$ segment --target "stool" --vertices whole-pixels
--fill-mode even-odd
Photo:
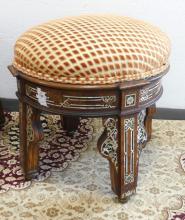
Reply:
[[[68,17],[50,22],[34,27],[23,34],[16,42],[13,64],[9,68],[12,74],[17,78],[20,120],[20,155],[22,167],[26,179],[30,179],[38,172],[39,158],[39,142],[43,137],[42,128],[40,122],[40,111],[62,115],[64,127],[70,134],[76,129],[80,117],[102,117],[103,124],[105,129],[98,141],[98,149],[101,155],[109,160],[112,189],[118,197],[119,201],[124,202],[136,191],[138,172],[139,154],[142,148],[151,137],[151,122],[152,116],[155,111],[155,103],[162,94],[161,79],[170,67],[168,62],[170,46],[167,36],[156,27],[142,21],[122,16],[88,16]]]

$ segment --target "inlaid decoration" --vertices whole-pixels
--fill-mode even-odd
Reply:
[[[136,94],[128,94],[130,95],[126,95],[125,98],[125,107],[131,107],[136,105]]]
[[[116,96],[95,96],[91,97],[79,96],[70,96],[64,95],[63,98],[63,102],[60,103],[60,106],[66,108],[71,109],[75,108],[82,109],[108,109],[115,108],[116,106]]]
[[[26,122],[27,129],[26,127],[27,135],[27,145],[28,147],[29,143],[33,141],[34,139],[34,133],[32,123],[32,117],[33,111],[31,106],[27,105],[27,124]]]
[[[117,138],[118,132],[117,125],[118,119],[114,118],[109,118],[105,121],[104,126],[107,130],[107,137],[106,139],[101,146],[101,154],[105,157],[111,160],[113,164],[114,164],[116,169],[118,168],[118,160],[117,155],[118,143]]]
[[[28,85],[26,85],[26,95],[30,98],[38,102],[39,104],[43,106],[48,107],[48,105],[49,97],[47,97],[47,93],[40,88],[39,87],[35,88]]]
[[[129,184],[133,182],[134,182],[134,175],[135,177],[134,168],[134,162],[137,156],[136,154],[135,156],[135,147],[138,147],[136,146],[135,145],[134,137],[135,133],[134,129],[135,123],[135,117],[131,118],[124,119],[124,147],[123,145],[124,151],[124,184]],[[129,155],[130,152],[130,157]]]
[[[137,141],[139,149],[139,154],[142,149],[142,144],[146,142],[147,140],[147,133],[145,127],[144,122],[146,115],[146,110],[142,110],[138,115],[138,128]]]
[[[115,95],[97,96],[79,96],[60,94],[59,99],[60,100],[52,100],[52,97],[48,96],[47,93],[40,88],[35,88],[28,85],[26,85],[26,95],[30,98],[37,102],[41,105],[46,107],[51,106],[68,109],[80,109],[84,110],[86,109],[90,110],[97,109],[97,110],[104,109],[112,109],[117,107],[116,100],[117,102],[117,100]]]
[[[160,81],[158,82],[153,85],[149,87],[147,87],[143,89],[140,90],[139,99],[139,101],[140,103],[145,102],[151,99],[153,98],[151,97],[154,97],[160,92],[161,88],[161,83]]]
[[[40,105],[46,106],[47,108],[47,101],[46,92],[44,92],[39,88],[37,88],[37,92],[36,97]]]
[[[130,190],[126,192],[121,195],[121,199],[127,198],[136,193],[136,189],[131,189],[133,190]]]

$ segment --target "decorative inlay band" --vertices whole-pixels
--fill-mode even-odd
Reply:
[[[133,182],[134,182],[134,163],[136,155],[134,154],[135,146],[134,139],[135,131],[134,133],[135,118],[126,118],[128,119],[124,119],[124,184],[129,184]],[[130,157],[129,159],[129,155],[130,153]]]
[[[114,118],[109,118],[105,121],[104,126],[107,130],[108,134],[106,139],[101,146],[101,154],[105,157],[110,159],[114,164],[116,169],[118,168],[117,150],[118,146],[117,136],[118,134],[117,125],[118,119]]]
[[[108,96],[94,96],[90,97],[86,96],[79,96],[65,95],[61,95],[60,97],[60,101],[59,99],[57,104],[56,101],[52,100],[51,101],[51,97],[48,97],[46,92],[43,91],[39,88],[34,88],[28,85],[26,85],[26,95],[30,98],[36,101],[41,105],[48,107],[49,104],[49,106],[62,107],[68,109],[93,109],[107,109],[116,108],[116,96],[112,95]]]
[[[156,83],[153,85],[153,86],[145,88],[146,89],[141,89],[140,92],[139,98],[139,102],[144,102],[150,99],[154,96],[160,92],[161,87],[161,83],[160,81]]]
[[[60,107],[61,106],[65,108],[72,109],[70,108],[88,109],[103,109],[114,108],[117,106],[113,104],[116,102],[116,96],[104,96],[88,97],[72,96],[68,96],[64,95],[63,98],[63,102],[60,103]]]

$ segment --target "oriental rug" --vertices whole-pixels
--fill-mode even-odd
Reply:
[[[115,196],[110,187],[110,181],[108,161],[101,156],[98,151],[96,146],[98,138],[103,130],[102,126],[101,119],[83,119],[73,138],[68,137],[60,124],[59,116],[42,115],[42,124],[46,141],[42,142],[40,153],[41,169],[36,179],[31,182],[24,182],[20,168],[18,156],[19,148],[18,113],[8,113],[6,116],[6,122],[5,126],[1,132],[0,165],[0,184],[1,188],[0,199],[0,220],[20,220],[24,219],[37,220],[100,220],[163,220],[185,220],[185,121],[153,120],[153,134],[152,139],[143,150],[140,157],[138,185],[136,194],[125,204],[118,203]]]

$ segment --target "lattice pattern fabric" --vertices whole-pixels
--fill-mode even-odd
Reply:
[[[13,63],[14,67],[25,74],[42,80],[75,84],[105,84],[125,81],[142,79],[153,76],[158,74],[167,68],[170,49],[170,44],[167,36],[156,27],[142,21],[133,19],[128,17],[118,16],[80,16],[76,17],[69,17],[62,19],[49,22],[31,29],[22,35],[17,41],[15,47],[15,55]]]

